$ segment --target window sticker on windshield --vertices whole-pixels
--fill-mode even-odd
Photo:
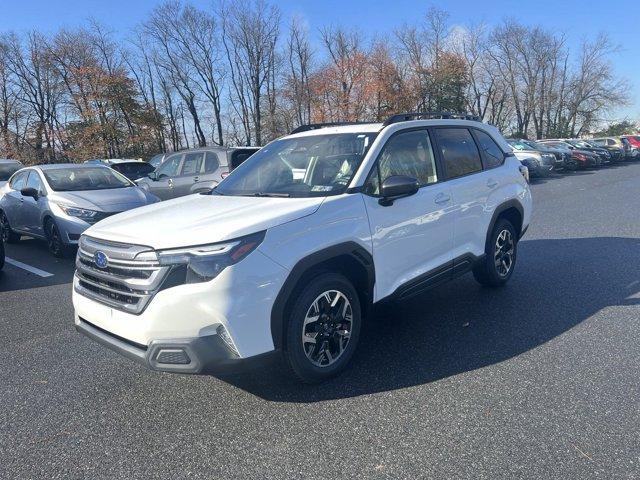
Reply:
[[[311,191],[316,192],[327,192],[332,190],[333,188],[333,186],[318,185],[312,187]]]

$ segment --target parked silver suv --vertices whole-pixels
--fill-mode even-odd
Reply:
[[[158,168],[147,177],[135,181],[138,185],[162,199],[165,200],[190,194],[210,191],[232,170],[260,149],[256,147],[228,148],[224,147],[212,147],[187,150],[168,155]]]

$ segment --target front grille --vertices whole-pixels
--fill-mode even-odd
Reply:
[[[94,224],[104,219],[116,214],[121,213],[122,212],[105,212],[97,211],[93,217],[91,219],[87,220],[89,224]]]
[[[154,251],[150,247],[110,242],[83,236],[80,239],[76,263],[76,280],[75,288],[78,293],[101,303],[132,314],[141,314],[153,297],[160,289],[171,268],[160,265]],[[96,262],[96,252],[100,252],[106,256],[108,264],[101,269]]]

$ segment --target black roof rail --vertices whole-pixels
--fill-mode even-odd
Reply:
[[[376,122],[329,122],[325,123],[318,123],[302,125],[296,128],[289,133],[294,134],[324,128],[341,126],[354,125],[361,125],[374,123]]]
[[[443,112],[410,112],[408,113],[397,114],[388,118],[384,121],[383,126],[387,126],[396,123],[413,120],[442,119],[455,119],[477,121],[481,121],[480,117],[467,113],[459,114],[461,113]]]

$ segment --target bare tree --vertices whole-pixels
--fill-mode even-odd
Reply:
[[[257,145],[263,144],[263,109],[262,100],[269,87],[269,82],[274,76],[277,58],[276,46],[279,37],[280,19],[280,12],[277,7],[268,5],[264,0],[237,0],[221,5],[223,43],[226,51],[232,87],[232,102],[238,102],[234,108],[241,117],[247,144],[251,144],[253,139]]]

